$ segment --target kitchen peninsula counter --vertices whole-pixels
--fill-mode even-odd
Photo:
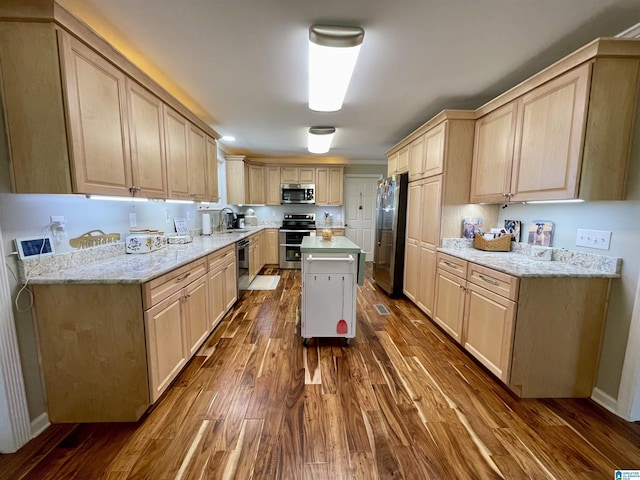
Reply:
[[[160,250],[143,254],[126,254],[124,250],[124,243],[106,247],[121,249],[121,253],[104,259],[89,262],[78,266],[68,267],[69,260],[66,256],[74,254],[81,254],[85,252],[73,252],[52,257],[45,257],[41,259],[43,266],[52,272],[39,275],[31,275],[27,277],[30,284],[142,284],[225,247],[268,227],[262,226],[244,228],[242,232],[235,232],[231,230],[225,233],[214,233],[209,236],[194,236],[193,242],[185,244],[170,244]]]

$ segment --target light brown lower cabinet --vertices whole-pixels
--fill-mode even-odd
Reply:
[[[516,277],[449,255],[438,253],[433,321],[520,397],[591,397],[596,377],[610,280],[606,278],[568,277]]]
[[[263,240],[264,252],[263,256],[265,264],[274,265],[279,265],[279,231],[276,227],[272,229],[264,229]]]
[[[178,268],[144,284],[33,284],[36,326],[50,421],[54,423],[73,423],[137,421],[168,387],[236,300],[236,265],[235,244]]]

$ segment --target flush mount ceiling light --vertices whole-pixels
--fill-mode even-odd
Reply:
[[[353,27],[318,25],[312,25],[309,30],[309,108],[316,111],[336,111],[341,109],[349,82],[364,38],[364,30],[359,27]]]
[[[308,151],[312,153],[326,153],[329,151],[336,129],[333,127],[323,127],[317,126],[309,128],[308,133]]]
[[[230,135],[223,135],[220,140],[227,142],[233,142],[236,140],[234,136]]]

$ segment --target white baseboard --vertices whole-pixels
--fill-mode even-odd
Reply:
[[[596,387],[593,389],[591,399],[595,402],[615,415],[620,416],[618,412],[617,405],[617,399],[613,397]]]
[[[33,420],[31,422],[31,438],[35,438],[45,430],[50,424],[48,417],[48,413],[44,412]]]

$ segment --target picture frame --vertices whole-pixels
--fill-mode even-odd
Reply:
[[[22,260],[30,259],[35,257],[50,256],[55,254],[55,250],[52,238],[51,236],[29,237],[16,238],[15,241],[19,257]]]
[[[553,222],[545,220],[534,220],[529,227],[528,244],[550,247],[553,241],[554,226]]]
[[[462,238],[473,239],[476,232],[483,232],[483,219],[479,217],[466,217],[463,219],[462,232]]]
[[[512,241],[519,242],[521,241],[521,220],[512,220],[504,219],[504,231],[508,234],[512,234]]]

